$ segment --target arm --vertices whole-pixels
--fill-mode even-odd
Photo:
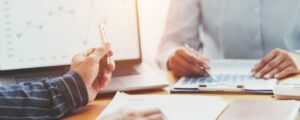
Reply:
[[[114,69],[114,64],[110,64],[107,66],[102,66],[106,63],[101,59],[106,56],[111,56],[110,45],[105,43],[104,47],[91,49],[82,53],[78,54],[73,58],[70,71],[61,77],[56,78],[52,79],[46,79],[39,82],[29,83],[24,83],[17,85],[6,86],[0,87],[0,119],[58,119],[65,115],[69,112],[75,109],[85,105],[90,101],[94,100],[96,96],[100,91],[101,88],[107,84],[110,80],[111,73]]]
[[[196,49],[200,49],[201,44],[199,36],[199,28],[201,21],[201,13],[200,0],[172,0],[171,5],[169,10],[169,14],[167,20],[166,29],[159,47],[159,51],[157,55],[157,61],[160,67],[166,69],[168,58],[175,52],[177,48],[184,46],[185,43],[187,43],[192,47]]]
[[[82,79],[79,74],[73,71],[70,71],[62,77],[52,79],[48,79],[33,83],[23,83],[18,85],[14,85],[2,87],[0,87],[0,119],[56,119],[60,118],[72,110],[79,107],[86,105],[88,102],[88,94],[84,83]]]

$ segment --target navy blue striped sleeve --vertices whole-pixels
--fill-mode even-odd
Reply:
[[[87,90],[82,79],[79,74],[73,71],[70,71],[61,77],[56,78],[52,79],[45,79],[38,82],[27,83],[23,83],[16,85],[4,86],[0,87],[0,119],[23,119],[21,120],[28,119],[58,119],[65,115],[69,112],[75,109],[85,105],[88,103],[88,95]]]

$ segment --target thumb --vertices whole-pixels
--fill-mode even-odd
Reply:
[[[110,44],[109,43],[105,43],[103,47],[97,48],[95,49],[93,53],[92,53],[87,57],[89,57],[98,62],[100,62],[101,59],[107,54],[108,54],[108,53],[110,50]]]

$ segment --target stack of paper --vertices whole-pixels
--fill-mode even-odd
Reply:
[[[111,102],[100,115],[96,120],[101,120],[104,116],[112,113],[116,111],[121,108],[128,108],[136,110],[144,110],[148,108],[159,108],[168,120],[182,120],[186,119],[193,120],[215,120],[223,110],[224,110],[228,103],[224,101],[219,97],[195,96],[191,96],[169,95],[130,95],[123,93],[118,92],[115,96]]]

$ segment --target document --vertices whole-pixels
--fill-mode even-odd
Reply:
[[[208,77],[198,77],[190,78],[182,77],[173,87],[172,92],[189,92],[212,91],[239,92],[258,93],[272,93],[273,88],[277,84],[277,80],[275,79],[266,80],[254,78],[251,74],[251,70],[255,65],[255,64],[259,62],[255,60],[215,60],[211,61],[211,72],[212,76]],[[205,86],[203,87],[199,87],[200,85]]]
[[[98,117],[97,120],[101,120],[104,116],[115,112],[121,108],[128,108],[136,110],[144,110],[148,108],[159,108],[166,117],[166,119],[171,120],[186,120],[184,119],[193,120],[216,120],[219,115],[224,110],[228,103],[224,101],[219,97],[201,96],[192,96],[184,95],[186,96],[178,95],[130,95],[123,93],[118,92],[110,103]]]

